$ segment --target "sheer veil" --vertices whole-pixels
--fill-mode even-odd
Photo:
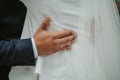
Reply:
[[[93,6],[94,16],[93,14],[94,20],[94,27],[92,31],[92,38],[94,46],[94,51],[93,55],[94,53],[104,73],[102,74],[105,76],[106,80],[120,80],[120,20],[117,7],[115,1],[116,0],[85,0],[89,2],[91,1],[94,7]],[[31,75],[35,74],[34,73],[34,67],[28,67],[24,66],[24,67],[13,68],[10,74],[10,80],[22,80],[23,77],[23,80],[34,80],[34,79]],[[36,17],[30,13],[26,15],[26,20],[22,35],[22,38],[25,38],[32,37],[37,27],[35,29],[31,26],[37,26],[40,24],[38,24],[40,20],[42,20],[43,17],[39,20],[37,15]],[[35,6],[29,5],[30,1],[32,2],[32,0],[22,0],[27,6],[34,7]],[[37,73],[41,73],[41,69],[35,69],[40,72]],[[35,9],[38,10],[35,8],[34,8],[33,7],[33,12]],[[31,9],[30,7],[31,13],[32,11],[32,7]],[[84,80],[87,80],[87,78],[84,78]],[[104,78],[100,78],[103,80],[104,80]],[[91,71],[90,73],[92,74]],[[88,79],[91,80],[93,79]],[[36,13],[34,14],[36,15]],[[80,31],[79,29],[78,31]],[[81,46],[80,48],[82,48]],[[40,63],[42,63],[41,61]],[[80,75],[79,73],[78,75]],[[96,75],[95,73],[94,75]],[[27,79],[26,77],[27,75]],[[80,80],[79,78],[78,80]],[[33,16],[30,16],[31,15]],[[89,18],[89,15],[88,16]],[[41,64],[40,65],[41,67]],[[27,70],[28,69],[30,70]],[[25,71],[26,70],[28,71]]]
[[[95,12],[95,48],[97,56],[100,62],[106,76],[107,80],[119,80],[120,78],[120,25],[118,12],[115,1],[113,0],[95,0],[96,7]]]

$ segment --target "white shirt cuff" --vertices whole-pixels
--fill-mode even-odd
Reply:
[[[43,58],[39,56],[38,57],[38,53],[37,48],[35,43],[34,38],[31,38],[33,48],[35,59],[37,59],[36,65],[35,68],[35,74],[37,79],[42,73],[43,62]]]
[[[35,59],[38,57],[38,53],[37,48],[35,43],[34,38],[31,38],[33,48],[33,52],[34,52]]]

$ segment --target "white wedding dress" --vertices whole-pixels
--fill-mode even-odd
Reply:
[[[120,80],[120,26],[118,12],[115,4],[113,0],[22,0],[23,2],[27,7],[28,13],[27,11],[26,19],[23,31],[22,38],[27,38],[32,37],[34,33],[39,26],[42,21],[47,15],[51,17],[51,25],[49,26],[49,30],[54,31],[58,31],[67,29],[71,29],[75,31],[77,33],[78,37],[76,43],[73,44],[72,49],[68,51],[58,52],[55,54],[48,56],[42,57],[40,61],[38,60],[37,64],[41,64],[35,67],[25,66],[13,67],[13,68],[10,74],[10,80],[36,80],[34,72],[35,72],[35,68],[39,73],[40,71],[39,77],[40,75],[39,80]],[[38,69],[36,68],[42,68],[43,69]]]

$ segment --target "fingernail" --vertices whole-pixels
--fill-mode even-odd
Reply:
[[[73,31],[71,31],[70,34],[75,34],[75,32]]]
[[[45,17],[44,19],[45,23],[47,21],[47,17]]]

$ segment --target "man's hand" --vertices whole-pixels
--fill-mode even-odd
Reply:
[[[40,26],[37,30],[35,34],[34,35],[34,39],[37,47],[38,53],[38,55],[43,56],[52,54],[59,51],[67,50],[71,49],[71,44],[72,44],[74,43],[76,38],[76,34],[71,30],[60,31],[54,32],[56,31],[48,31],[47,28],[49,26],[50,22],[50,17],[46,17]]]

